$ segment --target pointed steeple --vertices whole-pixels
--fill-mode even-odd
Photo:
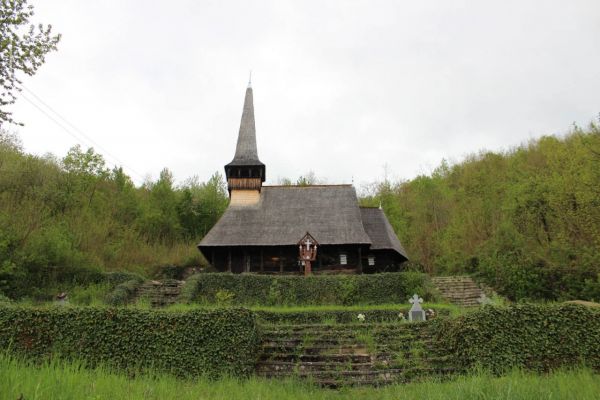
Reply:
[[[256,140],[256,134],[254,113],[253,100],[253,94],[252,87],[249,85],[246,92],[243,110],[236,149],[235,155],[233,161],[229,165],[263,165],[258,158]]]
[[[233,160],[225,166],[226,178],[227,176],[229,190],[236,189],[256,189],[260,190],[260,187],[265,180],[265,165],[259,160],[257,151],[255,121],[253,102],[253,92],[250,81],[246,92],[235,154]]]

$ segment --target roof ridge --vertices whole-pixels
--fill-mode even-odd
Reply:
[[[316,184],[314,185],[264,185],[263,188],[270,188],[268,187],[275,188],[301,188],[322,187],[353,187],[353,185],[351,184]]]

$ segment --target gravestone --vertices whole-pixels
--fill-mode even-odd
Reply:
[[[414,294],[412,298],[409,299],[409,302],[413,304],[409,312],[409,321],[426,321],[426,316],[425,311],[422,309],[421,304],[424,300],[417,295],[418,294]]]

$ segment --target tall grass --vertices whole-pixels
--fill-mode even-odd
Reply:
[[[562,399],[596,400],[600,392],[600,377],[589,370],[559,371],[549,375],[538,375],[516,371],[504,377],[494,377],[483,372],[445,382],[430,381],[378,388],[347,388],[337,391],[317,388],[307,383],[290,380],[268,380],[253,378],[247,380],[225,379],[214,381],[199,379],[195,381],[182,381],[167,375],[147,375],[133,378],[101,368],[91,370],[76,362],[67,364],[59,361],[50,361],[38,367],[6,355],[0,355],[0,399],[17,399],[21,396],[25,400],[140,399],[183,399],[259,399],[263,400],[322,399],[401,399],[462,400],[467,399],[496,400],[504,399],[517,400]]]

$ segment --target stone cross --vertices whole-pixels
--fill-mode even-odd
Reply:
[[[480,297],[476,300],[483,306],[484,305],[490,305],[493,303],[491,299],[487,297],[485,293],[481,293]]]
[[[409,321],[426,321],[426,315],[424,311],[421,306],[423,299],[416,294],[414,294],[412,298],[409,299],[409,302],[413,304],[409,312]]]

